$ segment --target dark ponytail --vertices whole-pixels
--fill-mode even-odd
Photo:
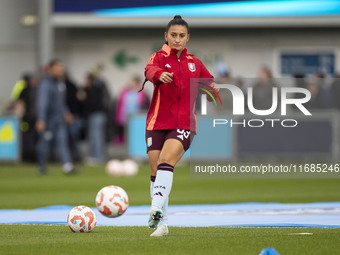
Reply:
[[[190,31],[188,23],[184,20],[182,18],[180,15],[176,15],[167,25],[166,28],[166,32],[168,32],[168,30],[169,30],[171,26],[176,25],[181,25],[186,27],[188,32],[188,35]]]
[[[144,90],[145,85],[148,80],[145,78],[144,83],[143,81],[142,87],[137,93],[137,94]]]

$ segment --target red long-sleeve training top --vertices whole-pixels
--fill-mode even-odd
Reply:
[[[195,81],[190,83],[191,78],[208,78],[213,79],[213,77],[199,59],[193,55],[188,53],[186,47],[182,52],[180,58],[177,57],[177,49],[171,49],[167,44],[164,44],[161,50],[153,54],[150,58],[145,69],[145,77],[154,84],[154,90],[153,95],[147,116],[146,130],[179,129],[183,129],[190,130],[196,133],[196,112],[195,105],[198,88]],[[173,73],[172,83],[163,83],[159,80],[160,76],[164,72]]]

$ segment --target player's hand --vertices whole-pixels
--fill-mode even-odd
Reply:
[[[210,84],[210,87],[214,88],[217,93],[220,91],[220,88],[215,88],[216,83],[214,82]]]
[[[173,73],[165,72],[163,72],[160,77],[160,81],[164,83],[171,83],[173,80],[172,81]]]
[[[46,123],[43,121],[37,121],[35,126],[38,133],[41,133],[45,131],[46,127]]]

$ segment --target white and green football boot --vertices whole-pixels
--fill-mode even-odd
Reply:
[[[149,236],[153,237],[157,237],[168,236],[169,234],[169,232],[167,224],[160,224],[162,225],[158,225],[157,229]]]
[[[149,228],[155,228],[159,225],[158,224],[163,217],[163,212],[162,210],[158,208],[153,208],[155,209],[151,209],[151,210],[148,223]]]

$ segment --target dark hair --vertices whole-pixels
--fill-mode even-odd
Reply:
[[[190,33],[190,29],[188,24],[185,20],[184,21],[180,15],[175,15],[173,19],[167,24],[166,28],[166,32],[168,32],[168,30],[169,30],[171,26],[176,25],[181,25],[186,27],[187,29],[188,34]],[[142,87],[138,92],[138,93],[142,91],[144,89],[145,83],[149,80],[145,79],[142,85]],[[165,42],[165,44],[168,44],[168,42]]]
[[[63,62],[59,59],[53,59],[49,61],[48,66],[49,67],[51,68],[52,67],[58,64],[62,63]]]
[[[168,32],[168,30],[169,30],[171,26],[176,25],[181,25],[186,27],[189,35],[189,31],[190,31],[188,23],[184,20],[182,18],[180,15],[176,15],[167,25],[166,28],[166,32]]]

